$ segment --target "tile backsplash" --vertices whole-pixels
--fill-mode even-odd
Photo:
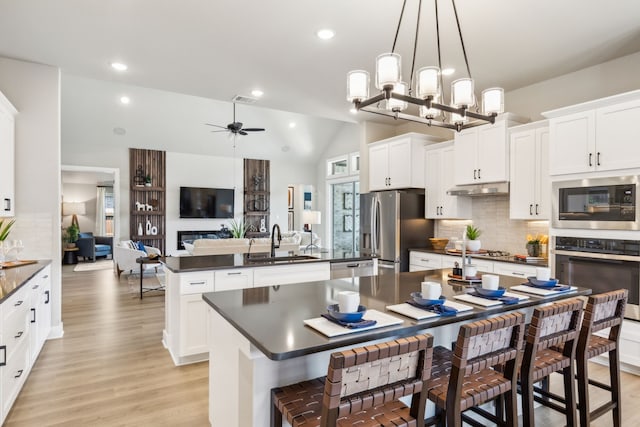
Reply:
[[[454,236],[461,238],[466,225],[471,224],[480,229],[482,233],[480,237],[483,249],[505,250],[513,254],[526,254],[526,234],[549,234],[549,221],[535,221],[515,220],[509,219],[509,196],[489,196],[487,197],[473,197],[472,202],[472,210],[473,220],[435,220],[435,237],[450,238]]]

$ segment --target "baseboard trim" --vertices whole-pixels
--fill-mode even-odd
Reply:
[[[47,339],[58,339],[63,338],[64,334],[63,323],[61,322],[58,326],[52,327],[48,336]]]

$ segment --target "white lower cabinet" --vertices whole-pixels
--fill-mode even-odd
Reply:
[[[207,304],[202,298],[203,293],[236,290],[264,286],[297,283],[330,279],[330,262],[322,262],[302,263],[285,265],[222,269],[179,273],[174,273],[165,267],[166,280],[165,305],[165,328],[163,332],[163,344],[168,349],[175,364],[180,365],[208,360],[209,354],[207,326],[211,323],[207,321]]]
[[[528,277],[536,275],[536,268],[537,267],[523,264],[508,263],[500,262],[494,262],[494,273],[504,275],[526,279]]]
[[[220,291],[242,289],[254,287],[254,273],[253,269],[245,268],[247,269],[218,270],[214,272],[214,291]]]
[[[0,304],[0,425],[2,424],[22,387],[48,336],[51,326],[51,315],[50,294],[51,287],[50,266],[47,266],[24,284],[12,295]]]
[[[410,272],[417,271],[423,271],[443,268],[442,261],[443,256],[438,254],[416,251],[410,251],[409,270]]]
[[[329,262],[322,262],[320,263],[312,263],[293,265],[272,266],[256,268],[254,270],[254,287],[268,286],[290,284],[324,280],[329,280],[331,275]]]

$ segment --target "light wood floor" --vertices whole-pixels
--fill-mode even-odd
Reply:
[[[175,368],[161,341],[164,318],[164,298],[160,292],[146,294],[143,300],[139,300],[135,285],[130,287],[125,276],[119,282],[110,270],[86,272],[74,272],[66,265],[63,269],[63,303],[62,312],[65,334],[63,339],[47,341],[25,385],[5,423],[5,427],[45,426],[208,426],[208,366],[207,362]],[[623,401],[623,426],[628,427],[640,426],[640,377],[622,373]],[[537,408],[536,413],[536,426],[564,426],[564,416],[545,408]],[[608,382],[608,369],[592,363],[590,377]],[[591,425],[595,427],[610,427],[611,415],[606,414]],[[605,400],[606,394],[593,391],[591,405]],[[551,388],[561,394],[561,385],[559,379],[553,379]]]
[[[111,270],[84,272],[73,272],[71,266],[63,266],[63,296],[62,315],[65,333],[62,339],[47,341],[27,381],[6,421],[5,426],[142,426],[151,425],[182,426],[208,426],[208,362],[179,367],[174,366],[168,352],[162,345],[161,341],[164,324],[164,295],[160,292],[147,293],[141,301],[135,287],[131,287],[124,276],[119,282]]]

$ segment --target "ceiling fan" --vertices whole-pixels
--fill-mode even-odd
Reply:
[[[248,135],[247,131],[248,132],[254,132],[265,131],[265,128],[243,128],[243,123],[239,122],[236,122],[236,118],[235,109],[236,105],[234,101],[233,106],[233,122],[225,126],[222,126],[213,124],[205,123],[207,125],[219,128],[222,130],[215,130],[211,132],[230,132],[230,135]]]

